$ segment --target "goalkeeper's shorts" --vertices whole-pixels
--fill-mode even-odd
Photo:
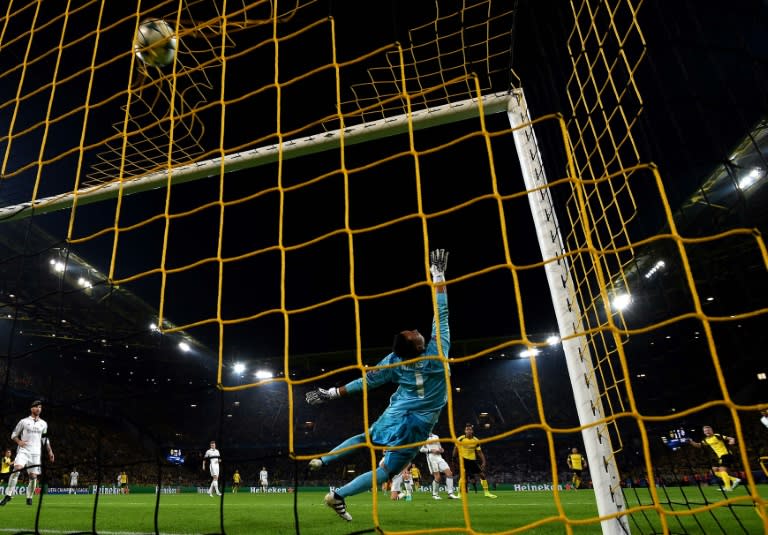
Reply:
[[[370,428],[371,439],[375,445],[396,446],[426,441],[435,423],[425,421],[414,414],[408,413],[393,413],[385,411],[382,415]],[[409,464],[419,451],[419,447],[415,446],[411,448],[390,450],[385,453],[384,462],[390,474],[398,473]]]

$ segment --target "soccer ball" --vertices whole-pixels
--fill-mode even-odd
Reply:
[[[168,65],[172,63],[177,51],[177,39],[174,34],[174,30],[168,23],[161,19],[150,19],[142,22],[139,27],[136,35],[134,39],[134,51],[136,55],[145,65],[150,66],[160,67]]]

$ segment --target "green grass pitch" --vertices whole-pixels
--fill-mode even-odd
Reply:
[[[296,517],[294,517],[294,494],[275,494],[225,493],[223,498],[212,498],[205,494],[162,495],[156,521],[156,497],[151,494],[109,495],[99,496],[94,517],[95,495],[45,495],[38,515],[39,497],[35,498],[33,506],[27,506],[23,497],[16,497],[0,511],[0,533],[94,533],[109,535],[132,535],[156,533],[185,535],[224,533],[231,535],[280,534],[324,535],[375,532],[376,523],[385,532],[429,530],[433,533],[471,533],[470,529],[483,533],[508,532],[535,523],[533,527],[520,533],[533,534],[566,534],[552,491],[528,492],[497,491],[498,499],[485,498],[482,494],[469,493],[466,502],[446,499],[435,501],[427,494],[417,493],[412,502],[394,501],[379,493],[378,520],[374,520],[371,494],[367,493],[347,499],[348,510],[355,517],[351,523],[344,522],[322,503],[323,492],[303,490],[297,494]],[[767,533],[765,526],[752,505],[728,507],[721,502],[715,510],[678,518],[667,516],[670,533],[713,534]],[[593,492],[587,490],[560,492],[563,514],[572,520],[583,520],[596,515]],[[630,527],[633,534],[662,533],[657,512],[649,510],[635,515]],[[573,534],[600,534],[599,524],[573,525]],[[723,493],[714,487],[704,489],[704,497],[711,503],[724,499]],[[668,489],[666,496],[672,502],[685,503],[680,489]],[[688,501],[704,502],[698,489],[687,488]],[[747,497],[746,490],[741,488],[726,497]],[[673,503],[671,510],[685,511],[688,506]],[[641,503],[649,504],[647,490],[642,490]],[[758,488],[764,498],[768,493],[768,486]],[[635,503],[634,492],[626,496]]]

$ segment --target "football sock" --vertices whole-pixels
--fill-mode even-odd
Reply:
[[[340,498],[344,498],[364,492],[372,489],[373,472],[369,471],[357,477],[347,484],[340,488],[336,489],[336,493]],[[382,481],[387,479],[388,475],[387,471],[380,467],[376,471],[377,480]]]
[[[726,473],[725,472],[717,471],[716,473],[715,471],[715,476],[719,478],[723,481],[724,487],[726,489],[730,489],[731,487],[731,483],[730,479]]]
[[[19,475],[19,472],[14,472],[10,477],[8,481],[8,484],[6,490],[6,494],[7,496],[11,496],[16,487]]]
[[[481,485],[484,492],[484,493],[488,493],[489,492],[489,488],[487,480],[483,479],[481,479]]]
[[[406,495],[409,496],[413,495],[412,494],[413,486],[412,482],[405,482],[404,486],[405,486]]]
[[[34,496],[34,492],[37,485],[37,480],[35,477],[34,479],[30,479],[29,483],[27,486],[27,490],[26,494],[27,498],[31,498]]]
[[[435,480],[433,480],[432,485],[432,494],[434,495],[438,495],[439,493],[439,485],[437,481]]]
[[[449,494],[453,494],[454,492],[454,481],[452,477],[446,477],[446,489]]]
[[[334,451],[340,450],[356,444],[359,444],[365,442],[365,435],[361,434],[347,439],[331,451],[331,454],[324,456],[320,458],[324,465],[326,465],[338,459],[357,451],[358,450],[349,450],[339,454],[333,454]]]

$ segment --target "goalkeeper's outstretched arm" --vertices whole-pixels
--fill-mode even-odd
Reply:
[[[390,364],[393,354],[405,359],[414,358],[424,353],[425,349],[425,343],[424,338],[419,332],[415,331],[403,331],[396,335],[393,345],[393,352],[377,364],[377,368],[366,373],[366,381],[368,388],[376,388],[391,381],[393,377],[393,372],[391,368],[378,368]],[[311,405],[319,405],[362,390],[362,380],[358,379],[340,387],[332,387],[328,389],[318,388],[307,392],[305,396],[306,402]],[[430,274],[437,294],[446,294],[445,274],[449,253],[444,249],[436,249],[430,252]],[[443,354],[447,355],[450,344],[450,337],[447,319],[447,307],[443,306],[440,313],[440,331]],[[432,338],[436,337],[438,318],[433,318]],[[441,295],[439,299],[445,304],[446,295]]]

